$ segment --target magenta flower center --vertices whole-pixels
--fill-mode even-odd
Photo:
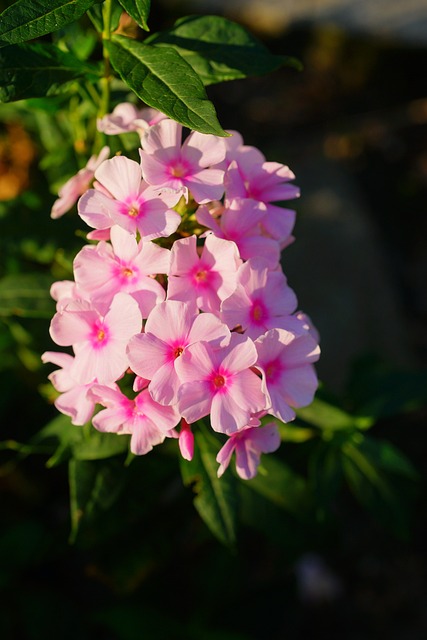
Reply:
[[[184,178],[188,175],[189,171],[189,167],[187,163],[180,159],[181,160],[176,160],[170,165],[169,169],[171,177],[180,178]]]
[[[251,319],[255,324],[262,325],[265,321],[268,315],[266,308],[263,302],[258,300],[254,300],[250,311],[250,315]]]
[[[174,356],[175,359],[181,356],[184,350],[184,348],[182,347],[176,347],[173,352]]]
[[[218,389],[222,388],[225,384],[225,380],[224,376],[217,374],[213,379],[213,383],[214,387]]]
[[[134,219],[138,218],[143,212],[143,206],[144,202],[141,196],[130,196],[124,201],[118,203],[118,209],[121,214],[128,216]]]
[[[231,376],[227,371],[220,370],[213,371],[209,378],[209,381],[212,386],[213,393],[224,393],[229,390],[232,381]]]
[[[102,348],[108,342],[109,334],[108,328],[100,321],[95,323],[92,329],[91,337],[90,337],[92,345],[95,349]]]
[[[275,383],[279,379],[284,367],[279,358],[269,362],[264,367],[266,378],[269,383]]]

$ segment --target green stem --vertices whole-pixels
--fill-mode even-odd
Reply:
[[[110,59],[108,51],[105,45],[111,38],[111,24],[112,4],[112,0],[105,0],[103,7],[103,30],[102,34],[103,44],[104,76],[101,80],[101,97],[98,112],[98,118],[101,118],[109,112],[110,100],[111,70]],[[103,143],[105,137],[103,133],[102,135]]]

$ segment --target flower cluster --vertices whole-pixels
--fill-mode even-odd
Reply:
[[[61,347],[72,347],[73,353],[46,352],[42,359],[60,367],[49,376],[59,395],[55,403],[58,410],[70,416],[74,425],[83,425],[91,419],[96,430],[131,435],[131,452],[142,455],[169,437],[178,438],[182,456],[191,460],[194,448],[193,430],[198,421],[209,416],[212,429],[227,440],[217,456],[220,477],[235,451],[237,473],[244,479],[255,477],[261,454],[276,450],[280,443],[277,420],[287,422],[295,418],[294,409],[311,403],[317,384],[313,363],[319,358],[318,338],[308,318],[297,310],[297,299],[280,266],[280,251],[291,242],[295,211],[274,204],[299,197],[293,174],[285,165],[267,161],[259,150],[245,144],[237,131],[226,139],[192,131],[182,144],[182,126],[153,110],[138,111],[130,105],[119,105],[112,114],[98,121],[98,128],[111,135],[137,130],[141,140],[138,161],[121,155],[108,159],[107,147],[84,168],[64,186],[51,214],[56,218],[78,201],[78,215],[92,230],[87,234],[91,243],[83,247],[74,260],[74,281],[55,282],[51,292],[58,306],[49,331],[54,342]]]

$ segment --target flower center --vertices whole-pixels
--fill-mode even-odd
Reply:
[[[225,379],[223,375],[217,374],[213,379],[213,384],[216,389],[220,389],[220,388],[224,387],[225,383]]]
[[[264,305],[260,302],[256,302],[256,300],[253,304],[251,311],[252,320],[257,324],[261,324],[264,319],[265,319],[265,310]]]
[[[278,358],[277,360],[270,361],[265,367],[265,375],[268,382],[273,383],[279,380],[284,367]]]
[[[105,340],[106,334],[104,330],[103,329],[99,329],[96,335],[98,341],[101,342]]]
[[[179,178],[185,177],[187,175],[188,171],[188,170],[184,163],[180,161],[178,161],[174,163],[174,164],[170,169],[171,176]]]
[[[196,281],[199,282],[206,282],[208,274],[206,270],[200,270],[196,272],[195,277]]]
[[[139,214],[139,208],[138,208],[134,205],[132,205],[128,210],[128,214],[129,216],[134,218],[138,216]]]
[[[127,277],[125,278],[129,278],[133,275],[133,271],[129,268],[124,268],[122,271],[123,276]]]
[[[173,352],[174,357],[175,359],[179,357],[183,352],[184,351],[183,347],[176,347]]]

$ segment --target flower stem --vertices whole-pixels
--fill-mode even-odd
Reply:
[[[104,75],[100,82],[101,84],[101,97],[97,117],[101,118],[109,112],[110,102],[111,67],[109,53],[105,44],[107,42],[111,39],[111,24],[112,4],[112,0],[105,0],[103,7],[103,30],[102,34],[103,44]],[[105,141],[105,136],[103,133],[100,138],[104,144]]]

